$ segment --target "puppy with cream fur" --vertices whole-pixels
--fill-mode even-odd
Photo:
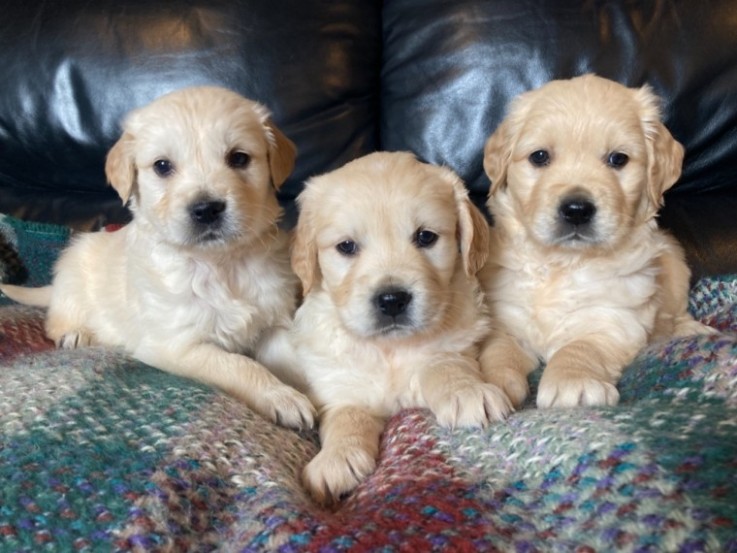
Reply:
[[[487,291],[495,327],[480,359],[486,380],[501,387],[518,406],[528,394],[527,375],[542,362],[546,364],[539,386],[536,403],[540,407],[569,407],[579,405],[613,405],[620,399],[616,386],[623,369],[646,344],[658,338],[713,332],[689,316],[687,302],[690,273],[678,242],[657,226],[656,216],[664,194],[680,177],[684,150],[660,121],[658,99],[649,87],[629,88],[598,76],[588,75],[568,80],[553,81],[536,90],[522,94],[512,104],[507,117],[487,141],[483,164],[492,184],[488,204],[494,220],[489,260],[480,279]]]
[[[295,146],[275,127],[264,107],[233,92],[215,87],[193,87],[170,93],[128,114],[122,135],[107,156],[106,177],[133,213],[133,220],[119,231],[78,234],[57,262],[52,286],[36,289],[2,286],[3,293],[18,301],[48,306],[46,332],[59,347],[73,348],[91,345],[120,346],[142,361],[160,369],[207,383],[231,394],[268,419],[293,427],[312,426],[314,408],[305,396],[277,379],[256,359],[275,329],[290,324],[295,307],[297,281],[289,265],[288,240],[276,226],[281,214],[274,191],[293,170]]]
[[[498,387],[483,383],[477,358],[478,348],[490,328],[476,274],[488,255],[488,226],[480,211],[471,204],[461,180],[448,169],[419,162],[410,153],[376,153],[358,159],[333,172],[311,179],[299,199],[300,213],[293,245],[292,263],[306,293],[291,332],[297,375],[319,411],[321,451],[304,469],[303,481],[314,498],[322,503],[333,503],[352,490],[375,469],[379,448],[379,439],[387,417],[405,407],[428,407],[442,426],[481,426],[507,416],[512,406]]]

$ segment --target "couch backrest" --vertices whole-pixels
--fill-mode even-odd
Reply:
[[[737,272],[737,4],[732,0],[693,1],[683,0],[632,0],[628,1],[568,0],[386,0],[383,9],[382,116],[381,127],[382,147],[391,150],[411,150],[428,162],[447,164],[458,172],[481,202],[490,186],[482,166],[483,143],[503,118],[511,97],[556,78],[567,78],[590,72],[633,86],[649,83],[662,98],[665,122],[675,137],[687,147],[683,176],[667,195],[665,208],[661,213],[661,223],[673,230],[685,247],[695,274]]]
[[[376,149],[411,150],[425,161],[449,165],[462,176],[480,204],[489,186],[481,164],[483,143],[501,120],[511,97],[549,81],[591,71],[635,87],[647,81],[662,98],[666,124],[687,149],[683,178],[668,194],[661,219],[683,242],[696,274],[737,271],[737,178],[737,4],[732,0],[633,0],[613,2],[579,0],[119,0],[47,2],[7,0],[0,16],[0,210],[32,219],[69,223],[85,221],[102,213],[106,222],[127,217],[115,193],[104,183],[104,156],[119,134],[124,113],[170,90],[193,84],[221,84],[266,104],[285,133],[297,143],[299,154],[295,172],[281,192],[287,208],[306,179]]]
[[[4,2],[0,19],[0,211],[53,222],[75,223],[103,213],[108,222],[127,217],[115,192],[106,185],[103,169],[105,153],[119,135],[122,115],[166,92],[189,85],[212,84],[224,85],[265,104],[274,113],[274,120],[299,148],[299,162],[293,175],[282,190],[286,199],[294,196],[306,178],[378,148],[378,94],[380,63],[380,3],[369,0],[168,0],[162,1],[114,0],[47,2],[12,0]]]

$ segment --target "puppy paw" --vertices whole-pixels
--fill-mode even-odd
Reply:
[[[598,379],[592,376],[576,375],[560,375],[548,376],[544,373],[539,386],[537,397],[538,408],[588,406],[616,405],[619,400],[619,394],[614,384]]]
[[[677,320],[675,326],[673,334],[674,337],[683,337],[701,335],[709,335],[719,333],[716,329],[709,326],[705,325],[700,322],[693,319],[684,317],[680,320]]]
[[[484,427],[491,421],[502,421],[514,410],[508,397],[500,388],[492,384],[479,382],[462,383],[446,390],[444,394],[436,399],[431,407],[439,424],[446,427]]]
[[[91,334],[84,331],[78,331],[74,332],[69,332],[62,335],[55,342],[57,347],[63,349],[74,349],[87,347],[93,344],[93,339]]]
[[[514,408],[518,408],[523,404],[529,393],[529,387],[527,377],[517,370],[503,368],[505,369],[497,369],[492,372],[485,375],[485,381],[499,388],[506,394]]]
[[[312,428],[316,417],[316,411],[310,400],[302,393],[286,385],[279,385],[260,395],[256,409],[263,416],[271,421],[286,427],[297,429]]]
[[[371,453],[359,447],[336,447],[321,450],[305,467],[302,474],[303,483],[313,499],[321,505],[330,506],[337,504],[343,496],[352,491],[375,470],[376,461]]]

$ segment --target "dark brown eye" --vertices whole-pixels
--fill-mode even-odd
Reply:
[[[153,167],[155,173],[160,177],[164,178],[170,176],[174,172],[174,168],[173,164],[170,160],[166,159],[159,159],[154,162]]]
[[[247,153],[240,151],[231,151],[227,156],[226,161],[229,167],[236,169],[244,169],[249,165],[251,158]]]
[[[608,155],[607,161],[607,165],[615,169],[619,169],[628,164],[629,158],[627,155],[621,152],[613,152]]]
[[[354,241],[350,240],[346,240],[341,242],[336,245],[336,250],[343,255],[349,257],[356,255],[358,252],[358,245]]]
[[[530,154],[528,158],[531,164],[536,167],[542,167],[547,166],[550,162],[550,156],[548,151],[544,150],[538,150]]]
[[[428,248],[435,244],[439,237],[435,232],[425,229],[417,229],[414,239],[414,243],[420,248]]]

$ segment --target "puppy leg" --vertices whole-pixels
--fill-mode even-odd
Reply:
[[[479,361],[481,366],[482,376],[485,381],[502,389],[511,401],[512,405],[516,408],[520,407],[529,393],[529,387],[527,377],[539,364],[539,360],[525,351],[513,337],[504,332],[495,332],[487,340],[482,349]]]
[[[513,411],[512,405],[505,393],[495,385],[486,383],[482,380],[478,363],[473,358],[457,355],[445,355],[420,371],[419,380],[421,394],[441,425],[448,427],[465,426],[485,426],[489,421],[502,420]]]
[[[133,354],[140,360],[162,370],[197,380],[216,387],[240,400],[268,420],[293,428],[313,427],[315,411],[309,399],[301,393],[281,382],[262,365],[256,361],[243,355],[227,352],[214,345],[204,343],[178,349],[175,346],[165,350],[161,346],[149,345],[144,348],[140,348]]]
[[[254,356],[257,361],[261,363],[280,380],[300,391],[304,392],[309,389],[304,372],[300,369],[297,355],[290,338],[288,329],[281,327],[275,327],[265,332],[258,345]]]
[[[674,321],[674,326],[673,337],[679,337],[702,335],[717,334],[718,330],[702,323],[694,319],[689,314],[683,315],[685,316],[677,317]]]
[[[690,271],[684,260],[684,255],[680,246],[668,235],[669,247],[660,258],[661,271],[658,276],[659,308],[652,336],[654,339],[716,333],[716,330],[695,320],[688,311],[688,300],[690,276]]]
[[[320,434],[322,449],[305,467],[302,475],[303,483],[311,495],[318,503],[329,506],[338,503],[342,495],[349,493],[374,471],[379,450],[379,439],[384,427],[384,420],[359,407],[344,406],[326,410],[320,417]]]
[[[86,303],[71,294],[59,299],[53,298],[47,314],[45,325],[46,335],[55,343],[58,348],[67,349],[73,349],[87,347],[96,343],[94,333],[86,328],[86,323],[88,316],[83,307]]]
[[[543,373],[539,387],[537,398],[537,405],[542,408],[553,407],[571,407],[581,405],[593,406],[618,404],[619,396],[616,386],[624,366],[632,360],[638,348],[629,349],[606,338],[593,336],[569,343],[552,355]]]

